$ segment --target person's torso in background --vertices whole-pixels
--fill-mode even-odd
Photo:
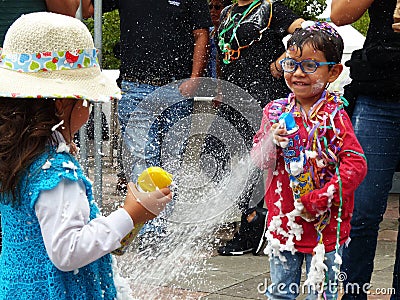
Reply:
[[[174,78],[178,79],[190,77],[192,65],[194,41],[193,30],[200,28],[208,28],[212,25],[206,0],[147,0],[145,1],[121,1],[119,9],[121,24],[121,73],[128,77],[147,78]]]
[[[260,101],[263,107],[267,102],[287,95],[289,91],[283,79],[277,80],[273,78],[269,70],[271,62],[285,51],[285,47],[282,41],[283,37],[287,34],[287,29],[298,16],[289,11],[279,2],[274,2],[271,15],[270,6],[267,1],[261,1],[261,5],[249,11],[250,13],[240,22],[242,16],[250,6],[248,5],[239,7],[236,5],[228,7],[221,13],[221,24],[215,36],[215,42],[217,46],[218,53],[221,69],[221,79],[234,83],[248,92],[255,98]],[[232,60],[227,64],[223,62],[225,56],[218,45],[220,43],[229,43],[231,48],[235,50],[239,49],[238,41],[242,47],[252,43],[249,47],[240,50],[240,54],[238,60]],[[267,27],[271,17],[270,27],[260,35],[260,31]],[[233,30],[236,30],[236,37],[232,38]],[[241,25],[237,25],[239,21]]]
[[[370,23],[366,38],[364,45],[364,48],[375,43],[384,43],[396,45],[400,46],[400,34],[395,32],[392,28],[393,20],[393,15],[397,0],[375,0],[371,5],[368,10],[370,19]]]
[[[400,33],[394,32],[392,25],[394,21],[393,16],[397,0],[375,0],[369,9],[370,23],[365,42],[364,47],[367,58],[378,70],[380,69],[384,70],[389,77],[395,76],[398,82],[400,78]]]
[[[23,14],[29,13],[33,12],[46,11],[46,7],[45,0],[1,0],[0,3],[0,48],[3,44],[4,38],[7,31],[10,25],[18,18]]]
[[[346,64],[350,69],[351,84],[345,87],[345,97],[353,97],[359,95],[365,95],[372,96],[379,100],[390,101],[399,101],[398,97],[400,90],[400,33],[396,33],[392,28],[393,20],[393,15],[396,4],[396,0],[375,0],[368,9],[370,22],[366,38],[362,49],[353,51],[351,58]]]

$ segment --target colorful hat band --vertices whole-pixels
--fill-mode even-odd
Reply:
[[[65,51],[43,52],[31,54],[7,54],[9,55],[1,54],[0,56],[0,68],[3,68],[25,73],[51,71],[62,70],[66,70],[95,67],[98,66],[97,50],[94,47],[93,49],[89,49],[69,51]],[[1,47],[0,52],[1,53]]]

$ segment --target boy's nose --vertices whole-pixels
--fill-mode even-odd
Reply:
[[[298,64],[293,74],[297,76],[302,76],[306,75],[306,72],[305,74],[299,65]]]

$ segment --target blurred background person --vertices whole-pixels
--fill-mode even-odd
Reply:
[[[209,29],[212,25],[207,0],[199,0],[161,1],[157,0],[135,1],[125,1],[103,0],[103,12],[118,9],[120,18],[120,56],[121,60],[120,73],[121,88],[123,94],[122,98],[118,103],[118,117],[123,141],[128,151],[125,156],[130,155],[129,166],[125,166],[129,173],[122,169],[119,175],[119,189],[126,183],[126,177],[135,183],[138,176],[148,166],[161,166],[172,174],[176,173],[176,166],[166,165],[172,160],[161,160],[163,145],[168,142],[165,136],[173,126],[183,120],[190,120],[193,108],[193,101],[192,96],[197,87],[196,78],[203,76],[208,62],[209,34]],[[140,234],[142,249],[149,245],[155,245],[156,238],[166,235],[166,214],[145,224]],[[178,159],[182,155],[186,145],[186,140],[178,140],[172,137],[176,143],[171,155]],[[155,108],[166,107],[160,115],[154,116]],[[173,82],[183,79],[187,79],[177,86]],[[144,150],[142,137],[146,137],[147,141]],[[181,130],[186,131],[190,130],[190,124]],[[144,100],[150,101],[151,105],[147,105]],[[168,85],[162,89],[159,87]]]
[[[217,63],[216,65],[217,57],[216,59],[217,54],[217,50],[215,42],[215,30],[218,28],[219,24],[221,11],[228,5],[232,4],[232,0],[209,0],[209,8],[212,22],[213,26],[210,29],[210,55],[208,65],[207,64],[206,76],[214,78],[217,78]]]

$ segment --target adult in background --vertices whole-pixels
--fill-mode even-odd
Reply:
[[[224,8],[229,5],[232,4],[232,0],[209,0],[209,6],[210,14],[213,26],[210,29],[210,54],[209,61],[207,67],[206,76],[214,78],[217,78],[217,68],[216,64],[217,56],[217,46],[215,43],[215,32],[219,26],[220,16],[221,13]]]
[[[396,0],[332,0],[331,20],[337,25],[351,24],[358,19],[368,10],[370,21],[369,28],[363,48],[353,52],[350,60],[347,64],[350,68],[351,84],[345,87],[345,94],[350,91],[355,99],[355,104],[352,121],[356,135],[365,153],[368,164],[368,172],[366,178],[355,193],[355,206],[351,224],[350,243],[344,249],[342,271],[348,275],[344,287],[345,294],[342,299],[367,299],[366,288],[368,289],[372,274],[377,243],[379,225],[383,218],[387,205],[388,194],[391,189],[393,176],[400,161],[400,134],[398,130],[400,123],[400,56],[400,33],[395,33],[392,27]],[[392,295],[392,299],[399,299],[399,274],[400,262],[399,235],[397,241],[396,259],[393,277],[393,286],[396,290],[396,295]]]
[[[193,107],[193,100],[189,98],[196,88],[196,78],[203,76],[208,59],[209,29],[211,23],[207,0],[186,0],[164,1],[157,0],[135,1],[125,1],[103,0],[103,11],[109,11],[115,9],[119,9],[121,36],[120,52],[121,58],[120,77],[123,96],[118,103],[118,115],[123,141],[132,159],[130,174],[124,174],[135,183],[138,175],[148,166],[162,166],[173,174],[174,170],[169,169],[161,160],[163,145],[167,141],[166,134],[173,125],[191,115]],[[143,228],[142,232],[153,233],[157,236],[164,233],[163,219],[159,218]],[[157,90],[161,96],[152,98],[150,107],[142,104],[144,99]],[[190,78],[177,87],[173,84],[163,89],[158,88],[178,80]],[[154,111],[163,106],[167,108],[154,120]],[[181,155],[184,147],[176,146],[172,148]],[[147,138],[147,145],[143,150],[143,137]],[[130,117],[133,122],[127,127]],[[182,130],[189,130],[189,124]],[[175,140],[178,144],[182,145],[181,141]],[[146,130],[151,127],[150,131]]]
[[[218,78],[236,85],[251,95],[260,105],[258,125],[262,115],[262,109],[269,101],[286,96],[290,92],[286,85],[282,76],[283,72],[279,65],[279,60],[284,57],[285,48],[282,40],[287,34],[292,33],[304,20],[300,18],[279,1],[259,0],[239,0],[234,4],[227,7],[221,12],[220,24],[215,33],[215,42],[217,46],[220,71]],[[240,229],[228,243],[217,250],[220,255],[241,255],[248,252],[258,254],[262,247],[266,228],[266,211],[263,207],[263,188],[262,177],[259,173],[256,179],[252,180],[242,193],[239,206],[242,212]],[[253,137],[256,131],[245,118],[242,113],[226,103],[215,102],[215,106],[218,107],[218,117],[226,120],[240,133],[246,146],[250,150],[253,144]],[[219,166],[217,172],[224,173],[231,155],[221,140],[215,139],[208,139],[204,148],[205,153],[211,151],[210,155],[215,157]],[[259,206],[249,208],[249,203],[254,196],[253,202],[258,203]],[[212,123],[211,127],[215,129],[218,125]],[[262,191],[260,195],[257,191]]]

